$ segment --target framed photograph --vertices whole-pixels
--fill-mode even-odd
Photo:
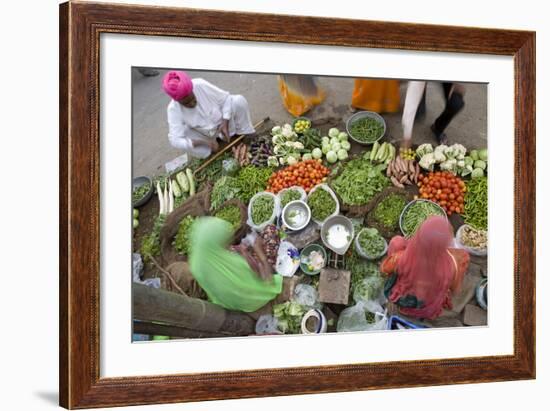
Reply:
[[[60,405],[69,409],[530,379],[535,378],[535,38],[534,32],[140,6],[70,2],[60,5]]]

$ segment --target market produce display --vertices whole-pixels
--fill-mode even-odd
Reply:
[[[323,221],[336,211],[336,203],[334,199],[328,191],[321,187],[318,188],[308,196],[307,203],[310,208],[312,214],[312,218],[317,221]]]
[[[282,126],[276,126],[271,129],[273,149],[274,155],[268,158],[268,165],[272,166],[281,165],[292,165],[297,163],[301,158],[301,152],[304,148],[304,144],[298,140],[298,135],[290,124],[285,124]]]
[[[250,164],[257,166],[264,166],[268,165],[268,161],[271,156],[273,156],[273,152],[269,138],[263,136],[255,139],[250,145]],[[278,162],[275,161],[271,166],[278,166]]]
[[[487,190],[487,177],[481,177],[470,180],[466,184],[466,190],[464,210],[464,218],[465,222],[476,229],[487,230],[488,197]]]
[[[487,154],[487,150],[480,150],[485,160],[476,164],[475,162],[479,155],[478,150],[473,150],[467,157],[467,150],[462,144],[454,144],[450,146],[444,145],[440,145],[433,148],[431,144],[422,144],[417,148],[416,153],[419,159],[419,165],[424,169],[430,171],[434,171],[436,166],[442,171],[447,171],[455,175],[466,176],[471,175],[472,178],[483,176],[483,171],[486,167]]]
[[[242,200],[244,203],[248,203],[253,196],[257,193],[265,190],[269,179],[272,174],[272,168],[266,167],[258,167],[250,165],[241,169],[237,175],[237,179],[236,184],[239,189],[238,198]]]
[[[321,142],[321,154],[324,154],[327,162],[331,164],[335,163],[340,160],[346,160],[348,157],[348,152],[351,148],[351,144],[349,142],[347,133],[333,127],[328,132],[328,136],[322,137]],[[317,159],[320,158],[318,149],[315,149],[312,153],[313,158]]]
[[[346,163],[341,173],[334,179],[329,184],[339,196],[344,204],[352,206],[365,204],[372,199],[373,196],[389,185],[389,180],[383,173],[385,166],[384,164],[374,165],[369,159],[361,158],[357,158]]]
[[[358,235],[358,242],[359,246],[363,253],[370,258],[376,258],[381,256],[384,252],[386,247],[386,243],[383,237],[381,236],[376,228],[363,228]]]
[[[304,145],[305,149],[311,152],[314,150],[319,148],[322,144],[322,139],[321,134],[319,130],[315,128],[309,128],[304,131],[301,139]],[[321,159],[321,156],[316,157]]]
[[[215,182],[211,194],[210,202],[211,204],[211,210],[215,210],[225,202],[234,198],[238,197],[240,192],[239,180],[236,178],[227,176],[223,176]]]
[[[407,237],[414,235],[418,229],[427,218],[433,215],[443,216],[444,212],[438,205],[430,201],[422,200],[416,200],[408,206],[404,212],[401,224],[403,232]]]
[[[267,191],[277,193],[281,190],[293,186],[302,186],[307,193],[312,188],[323,181],[324,181],[330,170],[322,165],[320,161],[316,160],[305,160],[294,165],[286,167],[280,170],[275,172],[269,177]]]
[[[479,249],[487,249],[487,231],[483,230],[479,230],[467,225],[465,225],[461,232],[460,240],[462,244],[468,247]]]
[[[239,228],[241,220],[241,212],[239,207],[235,205],[228,205],[219,210],[214,216],[229,222],[232,226],[233,230],[237,230]]]
[[[145,183],[133,189],[132,198],[133,203],[136,203],[145,197],[149,191],[151,187],[150,183]]]
[[[191,226],[195,219],[195,217],[191,216],[185,216],[181,221],[179,225],[178,232],[174,238],[173,245],[177,252],[182,255],[188,255],[190,245],[189,238],[190,230]]]
[[[405,160],[413,160],[416,158],[416,154],[414,150],[410,148],[405,148],[401,147],[400,150],[400,157],[404,159]]]
[[[294,121],[293,127],[294,125],[294,131],[299,134],[302,134],[311,127],[311,123],[312,122],[307,119],[303,118],[299,118]]]
[[[478,178],[482,177],[486,175],[488,158],[488,154],[487,149],[482,149],[480,150],[473,150],[468,154],[470,155],[465,157],[465,160],[470,167],[469,169],[472,178]]]
[[[464,197],[466,190],[466,186],[464,182],[460,177],[456,176],[450,172],[438,172],[429,173],[419,178],[418,187],[419,185],[420,198],[430,200],[440,205],[448,215],[455,213],[462,214],[464,211]]]
[[[420,174],[421,175],[419,166],[416,161],[409,159],[403,159],[400,155],[388,163],[386,170],[386,176],[389,177],[393,185],[400,188],[404,188],[405,185],[417,184]]]
[[[388,230],[394,230],[398,228],[400,215],[407,202],[404,196],[396,194],[390,194],[378,204],[374,210],[372,211],[374,220]]]
[[[256,225],[259,225],[267,221],[272,217],[275,204],[274,198],[270,195],[266,195],[256,197],[252,203],[251,210],[252,210],[251,215],[252,222]]]
[[[354,121],[351,125],[349,130],[353,137],[357,140],[366,143],[371,143],[379,139],[384,131],[384,127],[382,123],[375,119],[370,117],[364,117]]]

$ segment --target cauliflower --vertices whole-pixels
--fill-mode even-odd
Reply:
[[[445,153],[448,148],[448,146],[444,145],[440,145],[434,148],[434,155],[436,163],[441,163],[447,160],[447,157]]]
[[[303,143],[299,142],[295,142],[294,144],[294,148],[299,150],[304,149],[304,147]]]
[[[282,136],[288,139],[293,138],[294,138],[296,134],[291,130],[293,129],[287,129],[283,128],[282,132]]]
[[[277,134],[272,137],[272,143],[275,145],[282,144],[283,142],[283,140],[280,134]]]
[[[460,159],[463,159],[465,155],[467,150],[466,149],[463,145],[459,144],[453,144],[453,145],[444,149],[444,154],[446,155],[447,159],[452,159],[456,158],[461,157]]]
[[[272,136],[273,135],[276,135],[281,134],[282,130],[283,129],[279,126],[274,126],[271,131]]]
[[[426,170],[432,171],[434,167],[435,162],[435,157],[434,153],[428,153],[423,156],[422,157],[419,162],[420,167],[421,167]]]
[[[270,167],[277,167],[279,164],[277,158],[274,156],[269,156],[267,160],[267,165]]]
[[[433,153],[433,148],[431,144],[422,144],[417,148],[416,153],[419,158],[423,157],[424,155],[429,153]]]
[[[457,160],[453,158],[452,158],[445,161],[440,164],[440,167],[442,171],[449,171],[453,173],[454,174],[456,174],[457,168]]]

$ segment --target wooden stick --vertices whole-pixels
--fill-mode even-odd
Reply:
[[[242,140],[245,136],[245,134],[241,135],[235,139],[221,150],[211,157],[197,168],[193,173],[194,175],[199,172],[210,164],[218,158],[229,149],[235,145]],[[254,125],[254,129],[258,128],[261,125],[269,120],[269,117],[267,117],[262,120],[256,124]]]

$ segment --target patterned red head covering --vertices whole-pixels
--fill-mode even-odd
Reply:
[[[178,101],[187,96],[192,92],[193,88],[193,84],[191,79],[185,72],[181,71],[170,71],[164,76],[162,85],[165,92],[174,100]]]

